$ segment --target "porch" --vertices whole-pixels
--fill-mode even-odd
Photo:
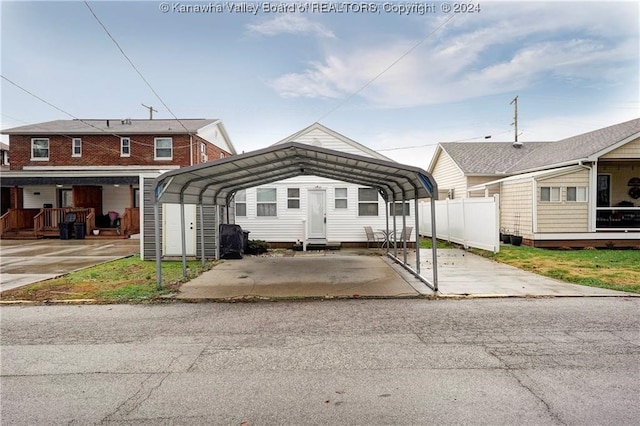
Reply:
[[[100,223],[96,224],[95,208],[54,208],[10,209],[0,217],[0,239],[27,239],[60,238],[60,223],[65,222],[65,216],[69,213],[75,213],[75,223],[85,223],[85,238],[127,238],[140,232],[140,217],[139,208],[126,208],[122,216],[115,222],[106,226]]]
[[[618,160],[601,160],[597,165],[596,231],[600,232],[621,231],[625,232],[640,231],[640,161]]]

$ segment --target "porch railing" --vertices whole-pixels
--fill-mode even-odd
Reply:
[[[596,229],[601,230],[640,230],[640,207],[597,207],[596,218]]]
[[[0,236],[2,236],[5,232],[23,229],[30,229],[33,225],[33,218],[36,216],[40,209],[9,209],[0,219]]]
[[[74,208],[42,208],[33,218],[34,233],[36,236],[58,232],[59,232],[59,223],[64,221],[66,214],[71,212],[76,214],[75,222],[87,222],[87,232],[95,227],[95,208],[89,208],[82,209]]]
[[[140,227],[139,225],[140,221],[140,217],[139,208],[126,208],[124,213],[121,219],[121,230],[123,235],[128,235],[135,234],[140,232]]]

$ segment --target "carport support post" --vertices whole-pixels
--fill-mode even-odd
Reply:
[[[405,266],[407,263],[407,241],[408,237],[405,233],[406,227],[406,217],[404,207],[406,200],[405,193],[403,189],[402,194],[402,227],[401,236],[404,236],[402,243],[403,243],[403,259]]]
[[[184,207],[184,203],[185,202],[181,201],[180,206],[180,211],[181,233],[181,237],[182,259],[182,267],[183,277],[187,277],[186,258],[186,253],[185,222],[184,223],[185,216]]]
[[[419,223],[419,216],[418,218],[419,205],[417,196],[414,200],[414,214],[415,218],[416,240],[416,272],[420,275],[420,246]],[[414,192],[417,194],[417,190]]]
[[[431,218],[432,247],[433,276],[434,291],[437,292],[438,290],[438,285],[437,262],[437,252],[436,219],[436,212],[434,194],[431,194],[430,202]]]
[[[387,242],[386,247],[386,252],[388,253],[390,249],[389,244],[390,246],[389,231],[389,206],[388,195],[385,199],[385,203],[386,229],[386,233],[387,237],[386,238]]]
[[[204,211],[202,201],[202,199],[199,205],[200,227],[200,233],[201,259],[201,263],[204,268],[205,265],[205,252],[204,231]]]
[[[158,290],[162,289],[162,278],[161,257],[160,234],[159,211],[159,203],[157,199],[154,202],[154,241],[156,256],[156,268],[157,288]]]
[[[392,197],[392,205],[391,209],[393,216],[393,231],[394,255],[397,259],[397,253],[396,232],[396,226],[397,226],[396,222],[395,197],[395,193]]]

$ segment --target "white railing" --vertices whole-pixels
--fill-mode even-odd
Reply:
[[[436,219],[436,238],[460,244],[466,247],[474,247],[498,253],[500,248],[499,231],[500,216],[498,194],[493,197],[485,198],[472,198],[439,200],[435,201]],[[431,213],[428,201],[419,205],[419,212],[420,234],[431,237]]]

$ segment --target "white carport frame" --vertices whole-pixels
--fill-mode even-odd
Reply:
[[[184,212],[184,204],[194,204],[199,206],[200,224],[204,223],[202,205],[229,206],[236,191],[301,175],[313,175],[376,188],[385,201],[386,227],[389,232],[389,202],[395,208],[395,201],[415,200],[416,265],[414,270],[407,262],[407,243],[405,238],[403,246],[403,259],[398,258],[398,246],[394,243],[393,254],[387,245],[386,254],[434,291],[438,290],[435,207],[438,191],[436,182],[428,172],[420,168],[295,142],[290,142],[243,154],[167,172],[156,178],[153,188],[157,287],[162,287],[159,205],[163,203],[181,204],[181,230],[183,274],[186,275],[186,258]],[[420,270],[418,199],[429,198],[432,218],[432,240],[433,282],[422,276]],[[204,228],[201,224],[201,259],[205,263]],[[404,230],[406,219],[403,207],[402,225]],[[393,218],[393,229],[396,229],[396,214]]]

